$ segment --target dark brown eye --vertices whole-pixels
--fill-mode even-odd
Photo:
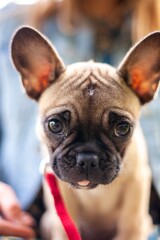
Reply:
[[[48,127],[51,132],[55,134],[58,134],[62,132],[64,127],[63,128],[63,124],[61,120],[57,119],[52,119],[48,121]]]
[[[123,137],[127,135],[130,131],[131,128],[129,123],[125,121],[121,121],[123,122],[119,122],[115,127],[114,132],[117,137]]]

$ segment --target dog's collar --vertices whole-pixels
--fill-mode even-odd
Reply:
[[[79,233],[76,227],[68,213],[66,209],[62,198],[59,190],[56,178],[54,175],[52,170],[48,163],[46,163],[44,167],[43,165],[44,173],[44,175],[46,180],[48,184],[52,195],[54,199],[55,208],[63,226],[68,238],[68,240],[81,240],[80,234]]]

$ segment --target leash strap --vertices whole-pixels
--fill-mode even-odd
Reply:
[[[64,205],[63,199],[62,198],[60,194],[56,179],[56,177],[51,173],[45,173],[45,175],[46,181],[47,181],[51,191],[52,195],[54,199],[54,202],[57,213],[62,223],[66,233],[68,237],[68,240],[81,240],[80,234],[79,233],[77,229],[69,215]]]

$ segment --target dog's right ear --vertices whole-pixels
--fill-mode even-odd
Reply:
[[[11,48],[11,53],[14,64],[16,68],[21,74],[22,82],[28,95],[34,99],[38,100],[43,91],[63,72],[65,68],[63,63],[56,51],[49,42],[44,36],[34,29],[29,27],[21,27],[15,34],[12,41]]]

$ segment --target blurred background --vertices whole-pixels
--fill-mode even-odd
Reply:
[[[160,0],[56,0],[0,0],[0,181],[7,183],[13,188],[21,204],[23,209],[31,212],[37,220],[40,218],[42,210],[42,203],[39,197],[41,193],[41,176],[38,171],[41,158],[38,141],[35,132],[35,126],[37,111],[37,107],[35,103],[30,101],[27,96],[23,94],[18,80],[19,76],[13,67],[10,58],[10,44],[13,34],[17,28],[23,25],[29,25],[38,29],[47,36],[56,48],[66,64],[68,64],[79,61],[86,61],[92,59],[117,66],[125,54],[132,45],[150,32],[160,29]],[[152,172],[152,180],[150,204],[149,210],[155,224],[160,225],[160,123],[160,96],[158,95],[155,101],[144,106],[141,121],[148,146],[149,162]]]

